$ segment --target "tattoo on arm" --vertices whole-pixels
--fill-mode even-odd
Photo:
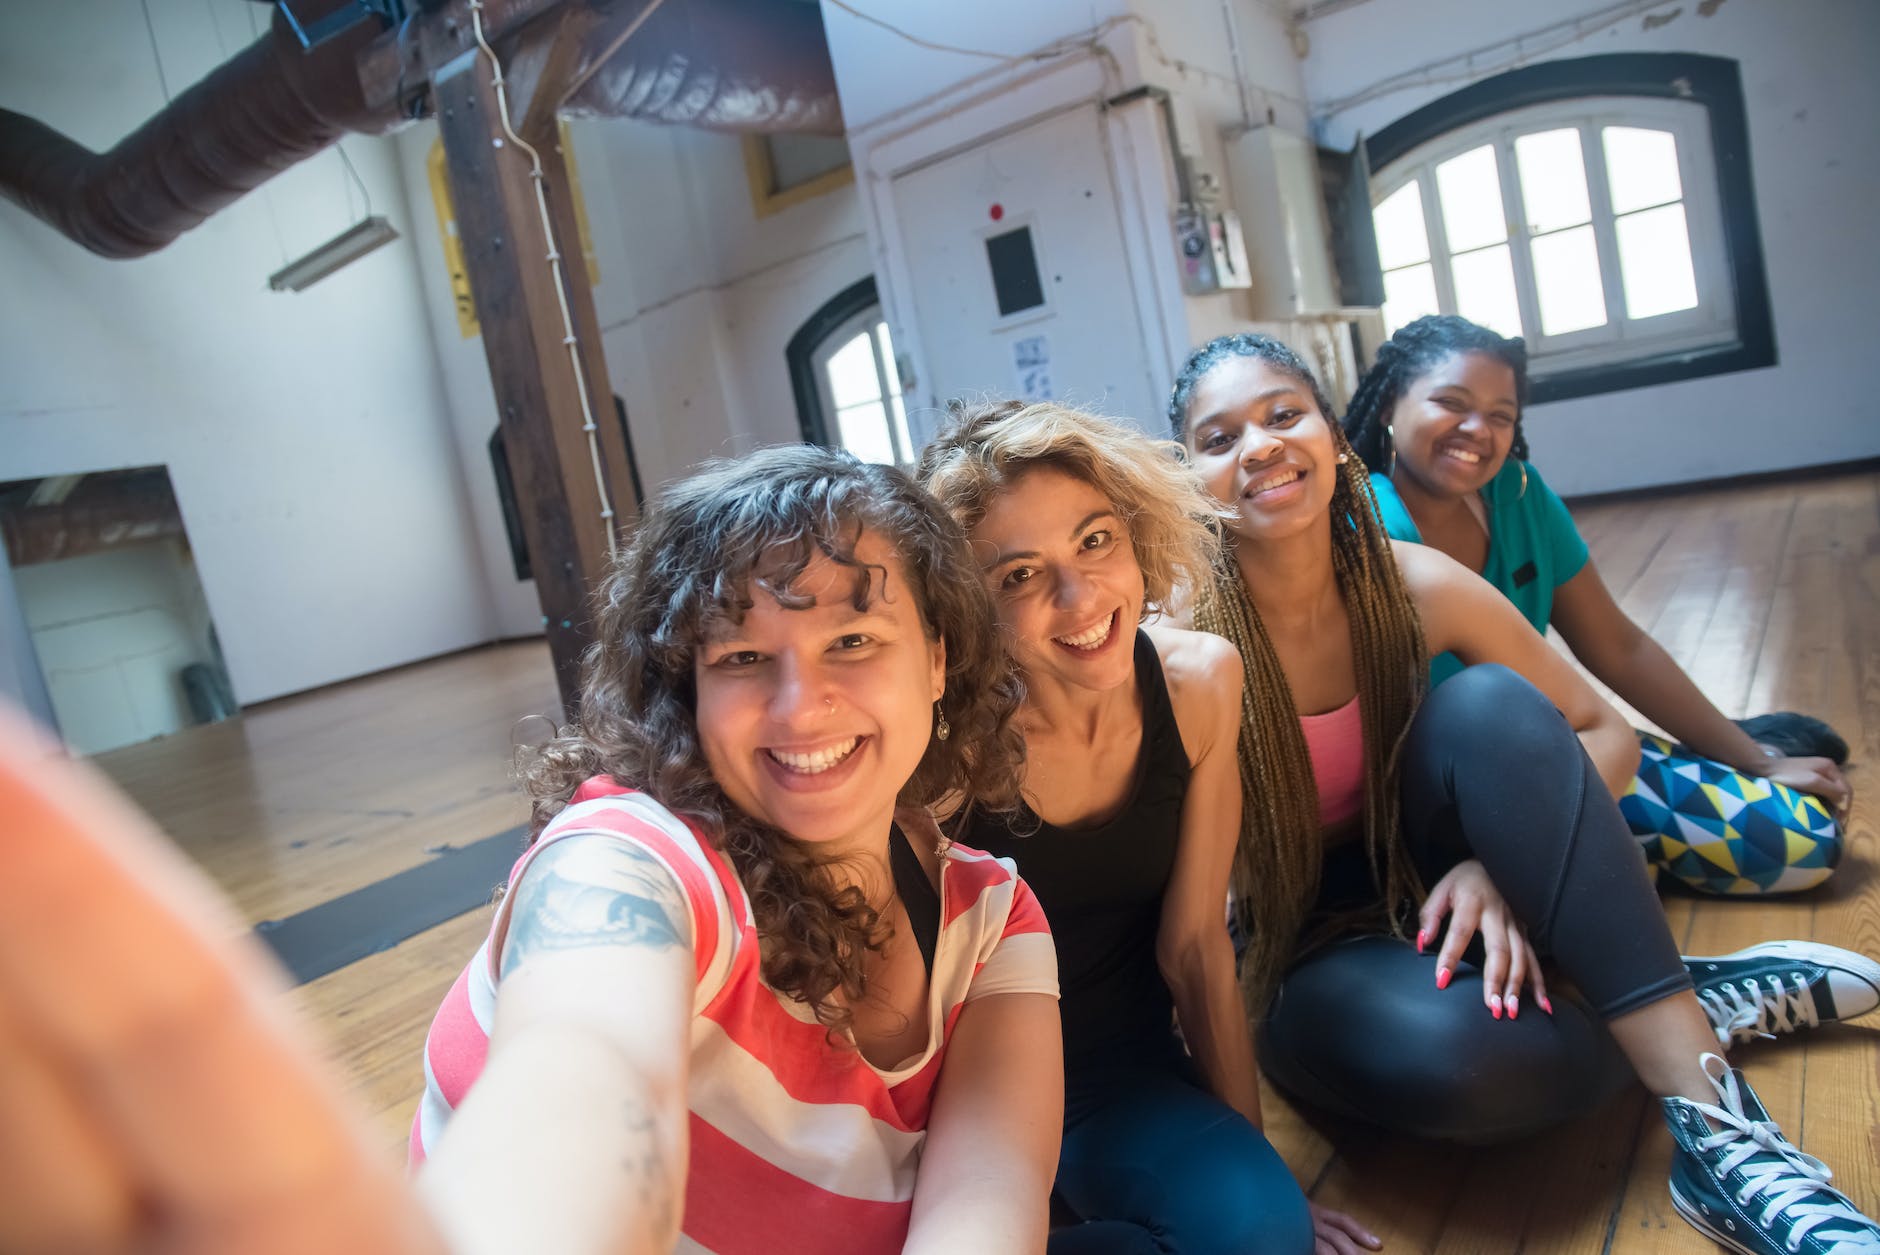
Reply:
[[[573,836],[556,843],[536,858],[513,890],[515,897],[499,972],[505,976],[541,952],[603,946],[643,946],[656,949],[691,945],[691,923],[685,898],[673,874],[645,849],[606,838]]]

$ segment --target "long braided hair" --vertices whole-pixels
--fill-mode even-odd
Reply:
[[[1451,356],[1464,353],[1483,353],[1512,368],[1516,385],[1517,414],[1510,456],[1525,463],[1530,456],[1519,416],[1526,409],[1528,389],[1527,350],[1521,337],[1508,338],[1457,315],[1427,315],[1404,325],[1379,347],[1374,363],[1359,385],[1344,420],[1344,432],[1368,470],[1388,473],[1391,461],[1391,420],[1396,406],[1408,385]]]
[[[1314,945],[1353,922],[1345,918],[1306,938],[1300,935],[1308,909],[1317,896],[1323,853],[1315,777],[1302,726],[1283,668],[1229,544],[1195,603],[1194,624],[1234,643],[1246,668],[1238,757],[1244,803],[1240,839],[1233,874],[1236,918],[1249,943],[1239,969],[1243,999],[1255,1019],[1263,1015],[1285,965],[1303,944]],[[1333,568],[1350,623],[1364,751],[1364,840],[1380,905],[1364,914],[1400,937],[1407,909],[1421,900],[1424,890],[1398,838],[1397,749],[1423,694],[1427,663],[1421,624],[1376,513],[1368,476],[1356,456],[1340,462],[1331,504]],[[1185,440],[1194,388],[1215,366],[1231,358],[1256,357],[1309,388],[1341,454],[1349,449],[1313,373],[1293,351],[1270,337],[1244,333],[1216,338],[1190,356],[1177,379],[1169,410],[1175,432]]]

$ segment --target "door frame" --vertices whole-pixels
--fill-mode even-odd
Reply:
[[[896,209],[895,179],[1075,109],[1095,107],[1122,236],[1128,291],[1118,296],[1135,319],[1149,371],[1150,396],[1167,395],[1176,366],[1188,351],[1187,313],[1176,266],[1156,263],[1174,246],[1171,233],[1175,202],[1170,153],[1156,102],[1146,98],[1115,106],[1106,103],[1133,85],[1117,82],[1113,62],[1094,51],[1041,64],[1024,64],[981,76],[849,134],[881,305],[902,363],[910,432],[917,446],[932,438],[943,401],[933,390],[924,357],[925,342],[911,295],[910,248]]]

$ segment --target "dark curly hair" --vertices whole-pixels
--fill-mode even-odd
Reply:
[[[792,584],[818,555],[855,570],[854,604],[866,608],[879,570],[857,561],[854,550],[864,532],[874,532],[895,547],[928,637],[946,642],[945,714],[952,735],[934,739],[898,797],[902,805],[924,806],[951,794],[997,810],[1017,805],[1024,743],[1013,721],[1024,691],[1000,652],[991,605],[961,530],[948,513],[898,469],[860,462],[847,452],[803,445],[764,449],[741,459],[714,462],[663,492],[596,595],[596,641],[585,654],[579,723],[543,747],[524,767],[524,783],[533,800],[532,840],[586,779],[602,774],[644,790],[674,812],[695,821],[730,860],[752,904],[767,984],[808,1004],[833,1036],[850,1022],[848,1007],[863,996],[863,960],[887,941],[886,925],[858,887],[842,887],[813,849],[735,809],[705,764],[696,721],[695,654],[715,622],[741,621],[759,590],[788,609],[811,604]]]
[[[1390,425],[1393,412],[1407,385],[1453,355],[1468,353],[1483,353],[1510,367],[1515,376],[1517,411],[1510,456],[1525,463],[1530,455],[1520,419],[1528,397],[1527,349],[1521,337],[1506,338],[1487,328],[1456,315],[1426,315],[1403,326],[1379,347],[1375,362],[1360,383],[1345,417],[1344,430],[1353,448],[1370,471],[1388,472],[1391,449]]]

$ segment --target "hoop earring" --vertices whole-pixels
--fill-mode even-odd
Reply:
[[[1525,461],[1518,461],[1521,474],[1521,480],[1520,489],[1517,496],[1517,500],[1524,498],[1528,485],[1528,475],[1527,466]]]
[[[1386,471],[1387,478],[1393,475],[1396,459],[1394,432],[1394,423],[1387,425],[1386,434],[1388,445],[1388,461]]]
[[[934,734],[938,740],[944,742],[950,737],[951,729],[939,701],[935,701],[936,726]]]

